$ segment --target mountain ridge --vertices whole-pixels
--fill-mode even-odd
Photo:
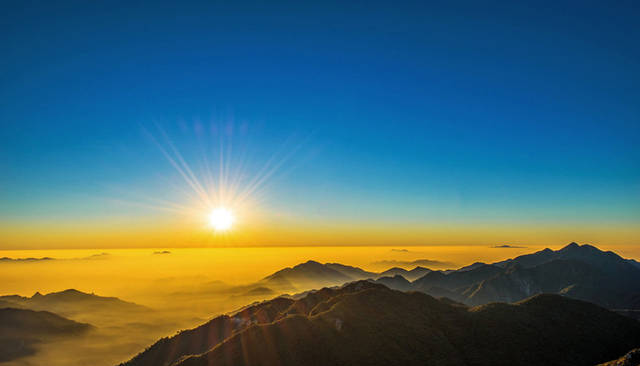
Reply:
[[[245,326],[235,330],[226,338],[211,346],[206,352],[176,355],[171,359],[162,361],[144,356],[144,352],[123,365],[130,366],[167,365],[183,366],[222,365],[340,365],[348,364],[369,365],[401,364],[406,365],[528,365],[533,364],[564,365],[568,364],[591,365],[611,359],[640,343],[640,324],[622,316],[592,304],[555,295],[537,295],[514,304],[494,303],[472,307],[441,300],[420,292],[401,292],[367,281],[356,281],[337,289],[321,289],[299,300],[276,298],[277,306],[269,301],[255,306],[252,313],[266,307],[272,310],[283,309],[278,316],[265,310],[265,321],[238,321]],[[541,346],[552,351],[547,355],[538,351]],[[172,343],[190,344],[174,339]],[[497,351],[494,344],[502,345]]]
[[[48,311],[34,311],[34,310],[6,307],[0,309],[0,362],[5,362],[36,353],[35,346],[47,339],[58,338],[66,336],[80,335],[94,329],[91,325],[74,321]]]

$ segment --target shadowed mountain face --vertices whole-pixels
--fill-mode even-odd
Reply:
[[[378,278],[375,282],[376,283],[382,284],[390,288],[402,291],[409,291],[412,287],[412,283],[406,279],[401,275],[396,275],[392,277],[387,276]]]
[[[411,270],[407,270],[403,268],[397,267],[392,268],[383,272],[378,275],[381,277],[388,277],[386,276],[392,277],[398,275],[400,275],[409,281],[413,281],[425,275],[432,270],[422,267],[418,266]]]
[[[512,305],[499,303],[470,308],[416,292],[405,293],[366,281],[359,281],[337,289],[323,289],[298,300],[278,298],[246,309],[236,315],[219,317],[200,327],[161,341],[124,365],[131,366],[154,365],[199,366],[212,365],[506,365],[591,365],[613,359],[640,344],[640,323],[592,304],[555,295],[540,295]]]
[[[147,311],[147,307],[124,301],[114,297],[105,297],[86,293],[72,289],[59,292],[51,293],[44,295],[37,293],[30,297],[23,297],[15,295],[0,296],[0,302],[8,304],[13,307],[49,311],[66,316],[72,316],[89,311],[96,313],[114,313]]]
[[[640,365],[640,348],[638,348],[630,351],[626,354],[618,359],[603,363],[597,366],[636,366]]]
[[[162,339],[123,365],[129,366],[156,365],[168,365],[185,356],[204,353],[233,334],[256,324],[267,324],[288,316],[309,314],[318,304],[329,299],[337,294],[352,292],[359,288],[381,286],[366,282],[361,282],[360,285],[350,285],[337,289],[324,288],[320,290],[310,292],[300,299],[296,300],[288,298],[279,297],[269,301],[247,307],[234,314],[220,316],[194,329],[182,331],[174,337]]]
[[[283,292],[294,291],[301,291],[328,286],[338,286],[347,282],[366,279],[373,279],[385,277],[392,277],[399,275],[411,281],[421,277],[430,272],[432,270],[419,266],[409,270],[398,267],[392,268],[381,273],[370,272],[359,268],[336,263],[328,263],[322,264],[311,260],[292,267],[278,271],[266,277],[253,286],[262,286],[278,290]]]
[[[310,261],[288,268],[283,269],[272,274],[264,278],[261,282],[272,288],[281,289],[300,289],[304,290],[326,286],[332,286],[359,279],[373,278],[377,274],[358,268],[335,263],[322,264],[311,260]]]
[[[7,308],[2,308],[0,311],[0,362],[4,362],[35,353],[34,346],[38,343],[49,339],[82,334],[91,329],[91,325],[76,322],[46,311],[35,311],[23,309]]]
[[[618,255],[610,251],[602,251],[595,247],[588,244],[580,245],[576,243],[572,243],[557,251],[547,249],[532,254],[524,255],[494,264],[502,267],[506,267],[512,264],[516,264],[524,268],[533,267],[555,260],[576,260],[607,271],[614,269],[624,269],[630,267],[637,267],[637,261],[623,259]]]
[[[613,309],[640,309],[640,270],[632,261],[624,259],[612,252],[603,252],[592,246],[573,243],[557,251],[548,249],[490,265],[479,263],[449,273],[439,272],[431,272],[412,283],[410,289],[424,292],[436,296],[446,296],[470,305],[478,305],[496,301],[507,302],[517,301],[538,293],[555,293],[591,302]],[[393,288],[406,290],[406,287],[396,287],[391,283],[386,283]]]
[[[304,291],[308,289],[335,286],[355,280],[369,279],[394,289],[405,291],[412,290],[419,291],[438,297],[446,297],[470,305],[479,305],[491,302],[514,302],[539,293],[554,293],[592,302],[611,309],[623,310],[627,313],[636,317],[637,313],[628,310],[640,309],[640,269],[635,261],[622,258],[613,252],[604,252],[592,246],[572,243],[557,251],[548,249],[493,264],[477,263],[456,270],[434,271],[419,266],[411,270],[395,267],[381,273],[368,272],[358,268],[335,263],[322,264],[311,260],[276,272],[257,283],[236,289],[240,295],[260,297],[270,294]]]

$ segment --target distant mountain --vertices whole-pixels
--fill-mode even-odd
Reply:
[[[480,262],[476,262],[472,264],[467,266],[462,267],[456,270],[458,272],[462,272],[472,270],[482,266],[488,265],[486,263]]]
[[[335,266],[328,266],[315,261],[310,260],[292,267],[289,267],[278,271],[264,278],[262,281],[271,287],[280,288],[287,286],[294,288],[298,288],[302,289],[320,287],[344,283],[353,280],[352,277],[336,269]]]
[[[387,287],[395,289],[402,291],[406,291],[411,290],[412,286],[411,282],[406,279],[401,275],[396,275],[392,277],[388,276],[381,277],[372,282],[385,285]]]
[[[363,279],[375,277],[377,274],[373,272],[369,272],[361,269],[357,267],[350,266],[337,263],[327,263],[324,265],[328,268],[333,269],[353,279]]]
[[[429,293],[432,288],[440,288],[452,291],[461,291],[476,283],[492,277],[504,271],[502,268],[492,265],[481,265],[469,270],[457,271],[446,273],[438,271],[431,272],[413,282],[412,289],[424,292]]]
[[[50,339],[81,334],[86,332],[91,329],[91,325],[76,322],[46,311],[36,311],[23,309],[7,308],[2,308],[0,311],[0,362],[5,362],[35,353],[35,346],[39,343]]]
[[[336,286],[352,281],[370,279],[394,289],[405,291],[419,291],[438,297],[444,297],[470,305],[480,305],[492,302],[515,302],[539,293],[553,293],[587,301],[636,317],[638,313],[630,310],[640,310],[640,269],[636,261],[622,258],[613,252],[600,250],[588,244],[582,245],[572,243],[559,250],[544,249],[538,252],[491,264],[479,262],[454,270],[435,271],[419,266],[411,270],[395,267],[378,274],[342,264],[310,261],[277,272],[250,286],[243,287],[239,294],[253,294],[258,297],[272,294],[262,289],[268,288],[277,293],[298,292],[316,288]]]
[[[400,275],[410,281],[414,280],[423,276],[431,271],[430,269],[418,266],[410,270],[398,267],[395,267],[380,273],[366,271],[360,268],[337,263],[327,263],[323,264],[315,261],[310,260],[292,267],[289,267],[276,272],[268,276],[253,286],[264,286],[284,292],[293,291],[302,291],[317,288],[336,286],[342,285],[347,282],[366,279],[373,279],[383,277],[392,277],[396,275]]]
[[[471,308],[446,300],[439,300],[419,292],[404,292],[391,290],[382,285],[359,280],[337,289],[322,289],[297,300],[279,298],[248,308],[237,314],[219,317],[202,326],[162,340],[123,365],[129,366],[164,365],[187,366],[266,365],[410,365],[591,365],[613,359],[630,349],[640,345],[640,323],[592,304],[555,295],[539,295],[512,305],[500,303]]]
[[[623,267],[634,266],[633,261],[625,260],[613,252],[609,251],[602,251],[591,245],[587,244],[581,245],[573,242],[556,252],[547,248],[541,251],[531,254],[521,256],[494,264],[505,268],[510,265],[515,264],[526,268],[533,267],[555,260],[573,260],[580,261],[598,268],[609,269],[617,267]]]
[[[277,294],[271,289],[266,287],[254,287],[249,289],[245,292],[239,294],[235,294],[232,296],[239,297],[254,297],[269,296],[273,296]]]
[[[21,258],[0,257],[0,262],[30,262],[43,261],[54,260],[54,258],[49,257],[33,258],[35,257]]]
[[[431,271],[430,269],[423,267],[417,266],[411,270],[407,270],[403,268],[398,267],[394,267],[382,272],[378,275],[379,277],[392,276],[400,275],[410,281],[412,281],[423,276]]]
[[[548,249],[489,265],[479,263],[451,272],[432,272],[413,282],[410,289],[420,291],[436,296],[447,296],[455,300],[471,305],[478,305],[496,301],[509,302],[517,301],[539,293],[554,293],[595,303],[611,309],[640,309],[640,269],[634,264],[612,252],[601,251],[593,246],[572,243],[557,251]]]
[[[419,259],[410,261],[404,260],[382,260],[371,263],[378,266],[410,267],[419,266],[424,266],[440,268],[445,268],[454,266],[454,264],[450,262],[428,259]]]
[[[280,270],[266,277],[257,284],[259,286],[266,286],[283,292],[294,291],[301,291],[326,287],[341,285],[347,282],[358,280],[378,277],[377,273],[366,271],[360,268],[336,263],[328,263],[322,264],[312,260],[308,260],[310,261]]]
[[[34,310],[41,310],[50,311],[68,317],[73,317],[78,314],[85,313],[89,311],[93,313],[111,313],[148,311],[149,309],[143,306],[121,300],[115,297],[105,297],[86,293],[73,289],[69,289],[64,291],[51,293],[43,295],[38,292],[31,297],[25,297],[14,295],[0,296],[0,302],[7,303],[12,307],[24,308]]]

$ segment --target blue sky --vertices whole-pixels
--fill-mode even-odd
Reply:
[[[444,221],[549,222],[638,224],[640,218],[640,47],[639,5],[633,1],[603,2],[250,2],[61,2],[9,2],[0,16],[1,51],[0,68],[0,218],[10,221],[130,214],[125,207],[104,205],[104,200],[122,190],[164,196],[174,194],[157,177],[177,175],[143,131],[160,125],[190,161],[198,161],[198,126],[203,127],[206,147],[221,137],[243,152],[249,174],[280,150],[299,148],[269,182],[269,206],[314,220],[329,216],[346,220],[427,223]],[[226,126],[233,126],[233,133],[224,133]]]

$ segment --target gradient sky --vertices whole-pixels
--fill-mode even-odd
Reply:
[[[3,6],[0,27],[0,249],[84,247],[345,244],[556,244],[570,240],[637,246],[640,233],[640,6],[635,1],[597,2],[301,2],[182,2],[168,3],[11,1]],[[281,163],[253,196],[250,210],[238,218],[238,228],[224,238],[208,235],[197,218],[151,207],[148,202],[159,199],[189,205],[188,185],[162,154],[170,139],[199,178],[204,176],[208,165],[215,173],[221,145],[230,177],[245,185],[269,162]]]

